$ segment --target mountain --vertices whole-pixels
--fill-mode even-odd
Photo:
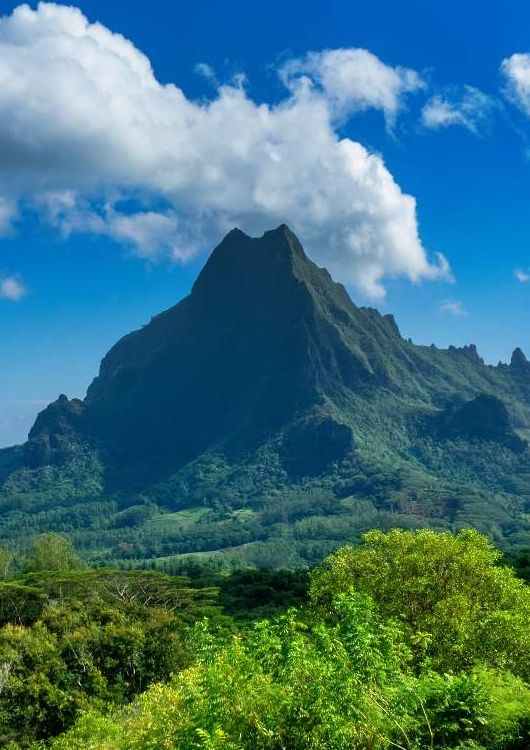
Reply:
[[[530,366],[520,348],[515,350],[509,365],[486,366],[473,346],[443,350],[419,346],[403,339],[392,316],[354,305],[344,288],[308,258],[294,234],[284,225],[253,239],[235,228],[214,250],[188,297],[124,338],[109,351],[83,401],[62,396],[40,413],[24,446],[0,451],[0,534],[7,543],[49,529],[66,532],[93,557],[104,560],[149,558],[154,564],[172,565],[185,552],[270,565],[312,563],[345,539],[355,539],[367,527],[431,525],[439,529],[473,524],[507,547],[530,544],[528,509],[530,496]]]

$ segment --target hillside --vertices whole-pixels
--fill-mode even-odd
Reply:
[[[443,350],[419,346],[403,339],[393,318],[354,304],[344,289],[306,256],[299,242],[285,225],[254,239],[234,229],[213,252],[188,297],[117,343],[108,353],[84,400],[60,398],[39,414],[25,445],[0,451],[0,534],[4,543],[27,543],[33,535],[50,530],[64,532],[95,561],[147,559],[169,569],[180,564],[180,554],[213,555],[228,563],[242,560],[270,566],[314,563],[345,540],[355,539],[367,528],[401,526],[457,529],[471,524],[505,547],[530,545],[528,506],[530,483],[530,364],[518,348],[509,365],[486,366],[473,346]]]

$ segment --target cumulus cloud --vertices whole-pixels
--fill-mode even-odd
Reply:
[[[530,271],[527,269],[520,269],[520,268],[514,270],[514,275],[517,280],[522,283],[525,283],[530,281]]]
[[[423,85],[414,71],[386,66],[364,50],[339,50],[316,54],[283,66],[281,74],[288,88],[285,99],[274,105],[252,101],[241,80],[218,87],[210,101],[193,102],[176,86],[159,84],[146,57],[128,40],[97,23],[89,23],[79,9],[41,2],[35,11],[25,4],[0,20],[0,200],[14,212],[23,201],[64,232],[91,232],[123,241],[144,257],[164,255],[181,261],[208,247],[234,225],[253,235],[285,221],[293,227],[313,258],[345,283],[353,283],[370,296],[384,295],[384,277],[402,276],[414,281],[448,275],[448,263],[441,257],[430,260],[419,238],[415,199],[403,193],[381,158],[350,138],[341,138],[335,128],[336,118],[370,106],[381,108],[390,122],[397,115],[403,95]]]
[[[460,93],[453,91],[443,95],[438,94],[430,98],[423,108],[421,115],[421,122],[427,128],[436,130],[446,128],[450,126],[461,126],[478,136],[489,123],[497,104],[495,100],[478,89],[471,86],[464,86]]]
[[[501,66],[501,72],[504,77],[505,83],[504,92],[508,99],[522,110],[526,115],[530,116],[530,53],[516,53],[502,61]]]
[[[439,304],[439,308],[441,312],[450,314],[456,317],[467,317],[468,313],[465,307],[461,301],[452,299],[442,300]]]
[[[398,112],[402,107],[405,95],[417,91],[426,85],[418,73],[411,69],[386,65],[373,54],[364,49],[354,48],[352,49],[335,49],[309,53],[304,57],[290,60],[281,67],[280,75],[284,83],[293,93],[302,92],[309,87],[321,92],[331,107],[333,115],[338,119],[344,119],[356,112],[373,108],[382,110],[389,125],[393,126]]]
[[[18,301],[27,294],[27,290],[20,278],[13,276],[9,276],[5,277],[0,277],[0,299],[3,299],[11,301]]]

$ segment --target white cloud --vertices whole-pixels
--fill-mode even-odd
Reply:
[[[186,244],[184,227],[177,214],[169,209],[164,213],[151,210],[137,210],[132,213],[119,212],[111,202],[107,201],[100,206],[92,205],[71,191],[47,192],[38,199],[38,204],[50,223],[60,230],[66,237],[77,232],[106,236],[133,248],[137,255],[147,258],[154,258],[168,253],[175,259],[186,260],[197,251],[193,242]]]
[[[468,313],[461,301],[452,299],[448,299],[440,302],[439,304],[439,308],[442,312],[451,314],[457,317],[467,317]]]
[[[212,84],[217,86],[219,82],[215,71],[213,67],[207,63],[201,62],[195,65],[194,71]]]
[[[94,232],[128,243],[140,254],[185,259],[198,250],[205,249],[235,225],[254,235],[285,221],[297,232],[312,257],[344,282],[356,284],[366,295],[383,296],[385,276],[403,276],[413,281],[448,276],[448,266],[443,257],[431,262],[419,238],[414,197],[404,194],[379,155],[335,132],[335,115],[377,105],[392,122],[404,94],[422,85],[414,71],[386,66],[365,50],[337,50],[306,58],[322,65],[314,70],[315,84],[299,83],[302,61],[282,73],[290,88],[286,98],[276,105],[254,102],[247,94],[241,81],[219,87],[211,101],[193,102],[175,85],[160,85],[147,58],[129,41],[99,24],[90,24],[79,9],[42,2],[35,11],[25,4],[0,20],[0,198],[13,208],[22,200],[64,232]],[[122,208],[125,199],[138,207],[133,211]]]
[[[515,269],[514,271],[514,275],[517,280],[522,283],[525,283],[530,281],[530,271],[526,269]]]
[[[488,125],[493,112],[498,106],[495,100],[472,86],[464,86],[460,94],[453,91],[445,95],[436,95],[431,98],[422,109],[421,120],[425,127],[431,129],[440,129],[455,125],[463,127],[476,135],[480,134],[484,127]]]
[[[501,64],[501,72],[505,80],[504,92],[508,99],[518,106],[526,115],[530,116],[530,53],[517,53],[503,60]]]
[[[308,87],[320,92],[329,104],[335,118],[344,119],[356,112],[373,108],[382,110],[389,125],[393,126],[398,111],[402,108],[405,95],[422,89],[426,85],[417,72],[408,68],[388,66],[367,50],[358,48],[325,50],[320,52],[310,52],[306,56],[288,61],[280,68],[280,76],[288,88],[294,93],[302,91]]]
[[[27,290],[24,284],[18,277],[12,276],[0,278],[0,299],[3,299],[11,301],[18,301],[27,294]]]
[[[126,215],[113,212],[108,220],[109,235],[118,240],[132,243],[140,254],[148,257],[156,254],[166,247],[171,247],[178,234],[178,218],[169,213],[162,214],[151,211],[144,211],[130,215]],[[177,246],[173,248],[175,255],[183,255]]]

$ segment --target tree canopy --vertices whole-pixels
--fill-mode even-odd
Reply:
[[[457,534],[397,530],[366,534],[361,545],[339,549],[311,572],[308,597],[302,597],[301,576],[253,572],[233,574],[222,582],[225,612],[213,606],[212,574],[203,577],[207,587],[194,589],[185,577],[84,568],[26,573],[9,584],[28,588],[38,600],[33,616],[28,612],[25,623],[8,621],[0,630],[0,726],[11,747],[56,750],[280,750],[526,750],[530,745],[530,640],[526,635],[530,590],[484,537],[467,529]],[[246,587],[258,613],[268,607],[269,619],[254,619],[241,613]],[[297,606],[288,608],[289,595]],[[228,611],[240,613],[235,621]]]
[[[383,614],[399,621],[418,660],[426,660],[439,670],[465,670],[480,662],[501,669],[508,669],[528,680],[530,676],[530,640],[527,632],[530,619],[530,588],[516,576],[511,568],[498,565],[501,555],[487,539],[474,530],[466,529],[455,535],[427,530],[413,531],[394,530],[389,532],[372,531],[364,535],[362,545],[343,547],[329,557],[312,573],[311,600],[324,614],[333,597],[352,588],[368,594],[378,605]]]

